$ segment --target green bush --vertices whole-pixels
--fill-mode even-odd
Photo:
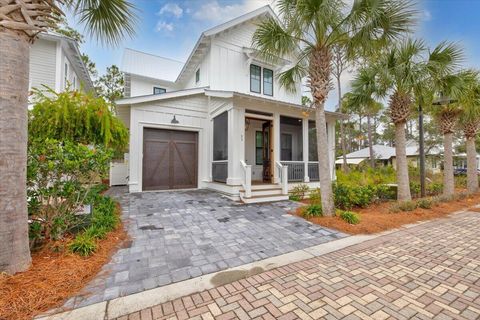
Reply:
[[[386,166],[384,167],[380,167],[373,169],[369,167],[356,170],[352,170],[345,174],[342,170],[337,170],[336,174],[338,184],[344,184],[354,186],[363,186],[396,183],[396,175],[395,171],[392,166]]]
[[[300,184],[296,186],[290,191],[292,200],[299,201],[303,200],[304,199],[306,194],[309,190],[309,189],[308,185],[304,184]],[[294,200],[297,199],[299,200]]]
[[[350,211],[342,211],[339,216],[340,216],[340,218],[350,224],[357,224],[360,222],[360,218],[358,214]]]
[[[410,190],[412,197],[418,197],[420,196],[421,186],[420,188],[420,183],[414,181],[410,181]]]
[[[109,231],[106,227],[96,225],[92,225],[87,229],[85,231],[85,235],[92,237],[96,239],[104,239]]]
[[[437,182],[431,182],[433,183],[429,183],[426,188],[427,194],[433,196],[441,194],[443,191],[443,183]]]
[[[431,199],[423,198],[424,199],[419,199],[417,202],[417,206],[423,209],[428,209],[432,208],[434,203],[433,202]]]
[[[465,175],[457,175],[459,176],[455,176],[454,179],[455,187],[458,188],[466,188],[467,184],[467,176]]]
[[[375,187],[371,186],[351,186],[339,183],[335,183],[333,186],[334,198],[335,204],[338,208],[345,209],[350,209],[357,206],[360,207],[365,207],[372,203],[375,199],[376,193]]]
[[[119,218],[115,212],[115,207],[116,205],[114,200],[110,197],[102,196],[99,201],[94,203],[93,211],[92,216],[92,220],[91,222],[93,226],[105,228],[108,231],[115,229],[119,222]]]
[[[301,201],[300,197],[298,196],[290,195],[289,198],[289,200],[294,201]]]
[[[317,217],[322,216],[323,213],[321,205],[317,204],[311,204],[307,206],[304,211],[303,216],[307,218],[313,217]]]
[[[417,207],[417,202],[413,201],[401,201],[403,202],[398,202],[392,205],[390,209],[390,212],[408,211],[412,211],[416,209]]]
[[[389,200],[393,200],[396,199],[397,195],[397,190],[395,186],[394,186],[382,184],[380,185],[375,186],[376,194],[377,199],[381,201]]]
[[[311,203],[321,204],[321,197],[320,188],[315,188],[317,189],[312,190],[309,195],[309,199]]]
[[[78,254],[82,256],[88,256],[94,253],[97,248],[96,242],[94,237],[85,233],[81,233],[83,234],[78,234],[75,238],[68,246],[69,250],[74,253]]]

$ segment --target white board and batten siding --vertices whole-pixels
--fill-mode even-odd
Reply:
[[[57,42],[42,39],[38,39],[32,47],[30,51],[30,78],[29,89],[36,88],[43,89],[43,84],[53,89],[56,89],[56,70]]]
[[[194,95],[194,96],[144,103],[132,106],[131,111],[130,144],[129,163],[129,188],[130,192],[138,192],[142,191],[142,179],[143,139],[143,128],[151,128],[181,130],[198,132],[198,166],[197,170],[198,176],[198,187],[201,187],[203,181],[208,180],[209,174],[207,169],[208,153],[208,148],[204,147],[209,145],[209,137],[206,132],[209,124],[208,113],[208,98],[203,95]],[[178,124],[171,124],[174,117],[178,122]]]

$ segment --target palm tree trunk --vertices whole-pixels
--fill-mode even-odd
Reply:
[[[477,158],[476,160],[477,155],[475,143],[475,137],[468,137],[466,140],[467,164],[467,189],[469,193],[474,193],[478,191],[479,182],[478,178],[477,167]]]
[[[409,182],[408,167],[406,153],[406,139],[405,122],[400,122],[395,124],[395,138],[396,160],[396,171],[398,188],[397,193],[397,201],[411,201],[411,196]]]
[[[318,148],[317,149],[318,157],[319,173],[320,187],[321,199],[323,214],[327,216],[332,216],[335,214],[335,210],[333,196],[329,156],[330,151],[328,145],[326,126],[326,120],[324,108],[324,103],[316,105],[316,131]]]
[[[454,195],[454,183],[453,162],[453,153],[452,149],[453,141],[453,133],[449,132],[444,134],[444,195],[449,196]]]
[[[29,80],[29,60],[30,46],[27,38],[15,32],[5,29],[0,32],[0,176],[0,272],[15,273],[27,269],[31,262],[29,246],[26,183],[27,117],[28,90]]]
[[[367,115],[367,135],[369,147],[369,150],[370,164],[372,168],[375,168],[375,157],[373,147],[373,141],[372,132],[371,119],[370,115]]]

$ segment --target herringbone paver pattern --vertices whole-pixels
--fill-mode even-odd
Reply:
[[[133,319],[278,319],[368,319],[480,319],[480,230],[480,213],[462,213],[446,219],[429,222],[316,258],[289,265],[220,287],[174,300],[119,319]]]

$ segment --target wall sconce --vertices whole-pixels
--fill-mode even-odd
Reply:
[[[176,115],[174,115],[173,119],[171,121],[172,124],[177,124],[180,122],[176,119]]]

